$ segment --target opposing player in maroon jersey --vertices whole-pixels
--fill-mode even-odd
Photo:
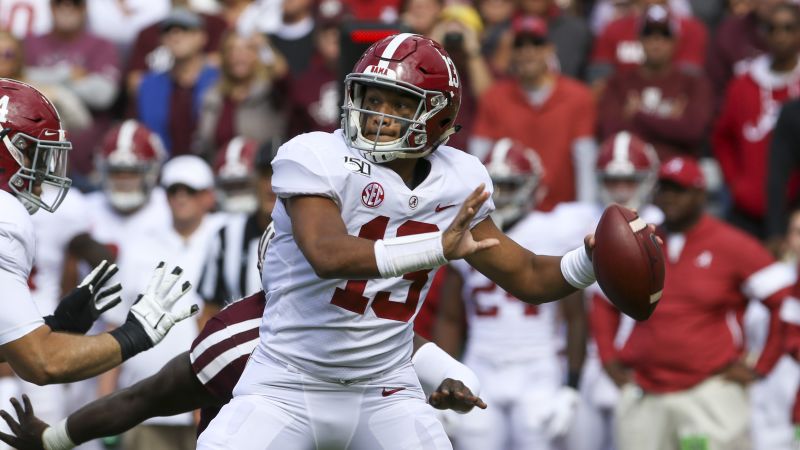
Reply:
[[[132,386],[90,403],[64,419],[67,444],[62,440],[59,447],[53,447],[54,442],[44,443],[44,430],[50,426],[36,417],[29,399],[23,395],[23,405],[16,399],[11,398],[19,423],[7,411],[0,411],[0,415],[8,424],[14,436],[0,432],[0,440],[18,449],[70,448],[93,439],[120,434],[151,417],[173,415],[201,408],[201,418],[197,433],[202,432],[221,407],[232,398],[232,391],[242,373],[250,353],[258,342],[260,321],[266,303],[263,291],[232,304],[210,319],[192,345],[191,350],[175,357],[156,374]],[[453,359],[442,364],[452,364],[452,369],[436,380],[421,380],[422,384],[433,382],[439,387],[429,396],[429,403],[436,408],[466,412],[475,407],[486,408],[486,404],[472,393],[463,382],[451,377],[474,377],[470,370]],[[414,342],[415,350],[429,343],[417,335]],[[385,391],[386,396],[392,395],[392,391]]]

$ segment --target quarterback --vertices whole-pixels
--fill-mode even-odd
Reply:
[[[421,360],[436,359],[440,348],[426,345],[412,355],[413,321],[430,286],[430,271],[452,260],[462,259],[513,295],[528,303],[550,302],[595,282],[590,256],[591,238],[563,257],[534,255],[504,235],[492,222],[491,179],[479,159],[444,144],[458,127],[455,123],[461,96],[459,76],[449,55],[438,43],[418,35],[404,33],[385,38],[368,49],[345,80],[342,129],[331,133],[314,132],[297,136],[282,146],[273,162],[273,189],[279,199],[272,214],[275,231],[264,262],[264,279],[270,276],[259,342],[233,392],[234,396],[198,438],[198,449],[296,449],[319,448],[386,449],[451,448],[449,440],[426,399],[414,369]],[[467,386],[476,396],[478,387]]]
[[[191,288],[186,282],[175,293],[169,293],[180,277],[181,269],[177,267],[169,273],[162,262],[155,271],[147,290],[130,310],[126,323],[111,332],[93,336],[83,336],[100,314],[118,302],[119,286],[104,287],[116,270],[113,265],[101,264],[69,295],[61,301],[54,314],[43,319],[35,307],[27,284],[33,261],[35,243],[30,215],[41,209],[52,212],[60,205],[72,181],[66,176],[68,154],[72,146],[66,139],[58,114],[50,101],[32,86],[13,80],[0,78],[0,226],[0,285],[3,290],[4,307],[0,320],[0,360],[7,361],[21,378],[39,384],[66,382],[88,378],[110,369],[135,354],[151,347],[160,341],[174,324],[196,312],[196,308],[173,313],[171,306]],[[42,196],[43,189],[51,190],[50,195]]]

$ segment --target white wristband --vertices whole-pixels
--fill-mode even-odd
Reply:
[[[561,271],[566,281],[571,285],[577,289],[584,289],[594,283],[596,279],[594,272],[593,265],[586,252],[584,246],[581,246],[565,254],[562,258],[560,263]]]
[[[434,343],[428,342],[418,349],[412,358],[412,362],[427,399],[433,393],[446,378],[461,381],[476,396],[480,395],[481,386],[478,378],[472,370],[452,357]]]
[[[448,263],[443,254],[441,231],[426,233],[375,241],[374,249],[377,266],[382,278],[390,278],[425,269],[432,269]]]
[[[45,429],[42,435],[42,443],[45,450],[69,450],[74,448],[75,446],[68,434],[66,426],[67,419],[65,418],[55,425]]]

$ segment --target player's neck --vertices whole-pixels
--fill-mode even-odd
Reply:
[[[413,190],[415,188],[424,181],[430,171],[430,162],[423,158],[417,158],[413,159],[397,159],[383,164],[397,173],[408,187]]]

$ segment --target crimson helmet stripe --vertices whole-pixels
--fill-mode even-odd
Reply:
[[[405,40],[415,35],[411,33],[401,33],[394,37],[389,43],[386,47],[381,55],[381,59],[379,63],[378,62],[378,67],[383,68],[387,68],[396,51],[402,44]]]

